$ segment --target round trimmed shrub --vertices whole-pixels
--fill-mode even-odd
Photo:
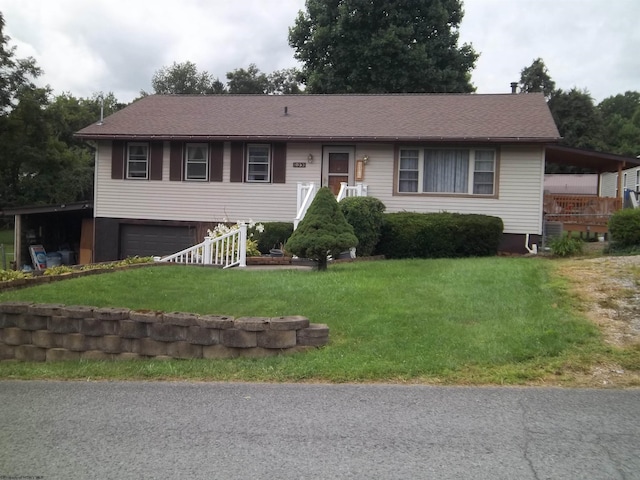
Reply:
[[[331,190],[327,187],[322,187],[317,193],[306,214],[285,245],[286,250],[298,256],[315,260],[319,271],[327,270],[327,256],[331,255],[335,257],[345,250],[357,246],[358,240],[353,232],[353,228],[345,219]]]
[[[261,232],[255,230],[253,239],[257,240],[258,249],[261,253],[268,254],[272,248],[281,249],[293,232],[293,222],[266,222],[262,224],[265,229]]]
[[[640,209],[624,209],[616,212],[612,215],[609,221],[608,226],[612,241],[616,248],[626,249],[636,247],[640,247]]]
[[[347,197],[339,202],[340,208],[346,220],[353,228],[358,241],[357,252],[358,256],[368,256],[372,255],[379,240],[384,218],[383,214],[386,207],[379,199],[372,197]]]

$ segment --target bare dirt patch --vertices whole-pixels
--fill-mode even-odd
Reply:
[[[557,272],[569,282],[571,291],[578,299],[583,314],[598,326],[606,343],[619,348],[640,348],[640,256],[603,256],[594,258],[582,258],[559,261],[557,265]],[[619,386],[640,385],[640,372],[626,370],[615,364],[600,364],[592,366],[591,371],[576,376],[575,380],[579,386]]]

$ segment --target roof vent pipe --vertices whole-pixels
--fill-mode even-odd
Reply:
[[[511,88],[511,92],[512,94],[516,94],[517,92],[518,83],[516,82],[511,82],[510,84]]]
[[[104,98],[102,94],[100,96],[100,119],[98,123],[98,125],[103,125],[104,121]]]
[[[285,106],[284,109],[284,115],[287,116],[288,114],[288,106]]]

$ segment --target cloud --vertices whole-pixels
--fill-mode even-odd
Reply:
[[[305,0],[244,0],[225,2],[201,0],[0,0],[0,11],[5,15],[6,34],[10,35],[20,57],[33,56],[45,73],[43,80],[58,93],[68,91],[77,96],[88,96],[97,91],[112,91],[120,101],[131,101],[142,89],[150,92],[152,75],[161,67],[188,60],[224,81],[226,72],[254,63],[265,73],[297,65],[287,41],[289,27],[294,24],[298,11],[305,8]],[[597,101],[628,90],[640,90],[640,30],[637,25],[640,14],[640,2],[633,0],[538,0],[529,2],[510,0],[464,0],[465,15],[460,30],[460,43],[471,43],[481,55],[471,78],[479,93],[508,93],[510,82],[519,80],[521,71],[539,57],[544,60],[557,87],[566,90],[575,87],[588,90]]]

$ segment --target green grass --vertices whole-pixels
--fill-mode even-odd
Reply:
[[[42,364],[0,362],[0,378],[57,378],[194,379],[205,380],[362,382],[371,381],[451,383],[499,383],[522,384],[550,376],[569,361],[581,365],[594,355],[605,355],[596,327],[573,312],[562,283],[552,280],[550,260],[527,258],[482,258],[478,259],[407,260],[347,263],[331,266],[327,272],[291,270],[222,270],[182,266],[145,268],[74,279],[1,294],[0,301],[23,300],[38,302],[120,307],[242,316],[306,315],[313,323],[327,323],[330,328],[330,345],[300,354],[257,359],[106,362],[66,362]]]

